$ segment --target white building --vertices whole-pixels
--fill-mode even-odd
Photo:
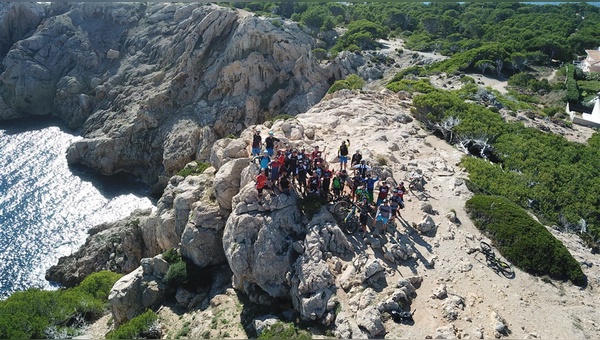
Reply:
[[[569,112],[570,117],[573,123],[585,126],[594,127],[600,127],[600,91],[594,100],[594,105],[593,110],[589,113],[584,112],[580,113],[580,112],[571,111],[567,103],[567,112]]]

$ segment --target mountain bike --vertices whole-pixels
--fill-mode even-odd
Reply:
[[[350,234],[354,233],[359,226],[360,225],[358,217],[356,215],[357,206],[354,204],[352,204],[351,209],[348,211],[341,224],[342,229],[345,233]]]
[[[331,210],[334,215],[338,221],[340,226],[344,232],[348,234],[352,234],[356,230],[360,224],[357,216],[356,215],[357,207],[351,200],[349,196],[341,196],[337,202],[333,206]]]
[[[515,277],[514,271],[510,265],[502,260],[496,256],[490,244],[489,244],[481,240],[480,245],[480,252],[484,254],[486,258],[487,265],[491,268],[497,273],[500,273],[507,278],[511,279]]]
[[[415,190],[419,191],[423,191],[425,182],[423,175],[413,172],[408,178],[409,182],[408,189],[411,191]]]

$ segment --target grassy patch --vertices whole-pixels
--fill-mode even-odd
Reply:
[[[284,120],[284,121],[289,119],[293,119],[294,117],[294,116],[287,114],[280,114],[270,119],[270,121],[274,122],[280,120]]]
[[[187,167],[181,170],[176,174],[180,176],[186,177],[190,175],[197,175],[202,174],[205,170],[211,166],[210,164],[202,162],[196,162],[196,166],[191,167]]]
[[[586,285],[586,279],[579,264],[572,256],[563,244],[559,241],[542,225],[533,219],[519,206],[500,196],[481,196],[472,197],[466,204],[467,211],[477,227],[488,236],[503,255],[516,266],[529,273],[538,276],[547,275],[553,279],[569,280],[578,285]]]

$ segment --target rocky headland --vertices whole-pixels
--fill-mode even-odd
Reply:
[[[468,176],[458,164],[465,151],[434,136],[410,115],[411,95],[383,90],[378,79],[407,66],[431,61],[435,56],[394,52],[395,42],[380,51],[396,59],[395,66],[374,69],[365,55],[343,53],[327,64],[313,60],[310,52],[319,42],[292,22],[257,17],[250,13],[209,4],[97,3],[10,4],[0,5],[0,25],[11,29],[0,41],[2,57],[0,115],[1,119],[56,115],[85,137],[71,146],[66,156],[71,164],[83,164],[107,175],[125,171],[139,176],[161,194],[155,209],[133,212],[128,219],[93,227],[84,247],[47,272],[48,279],[72,286],[94,271],[108,269],[127,274],[114,285],[110,296],[111,314],[90,327],[87,337],[99,338],[108,332],[107,317],[118,326],[150,307],[158,311],[163,338],[175,338],[187,326],[185,337],[248,337],[248,329],[257,334],[277,320],[308,322],[314,334],[348,338],[600,338],[599,299],[600,263],[576,236],[548,229],[565,244],[581,265],[590,283],[585,287],[535,277],[516,269],[512,280],[493,272],[475,249],[484,238],[464,212],[464,203],[471,195],[464,181]],[[397,232],[382,238],[344,234],[327,204],[308,215],[298,194],[266,196],[260,205],[253,180],[257,168],[248,154],[254,128],[270,131],[291,147],[325,149],[325,160],[337,169],[337,148],[342,140],[351,140],[351,152],[358,148],[380,175],[397,184],[415,171],[426,178],[424,190],[408,193]],[[195,287],[169,292],[165,280],[169,265],[162,254],[173,248],[202,271],[204,277]],[[357,72],[370,82],[364,91],[343,91],[324,95],[333,81]],[[590,131],[552,126],[553,131],[578,139]],[[197,161],[211,164],[202,174],[176,175],[181,169],[197,167]],[[414,312],[413,322],[396,322],[392,314],[401,310]],[[439,79],[431,82],[445,88],[452,79]],[[282,113],[293,115],[290,119],[269,120]],[[262,314],[248,309],[250,305],[264,306]],[[516,117],[535,127],[526,116]]]

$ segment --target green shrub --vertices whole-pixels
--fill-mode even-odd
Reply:
[[[0,338],[46,338],[46,331],[52,329],[73,333],[64,326],[77,319],[93,320],[99,317],[105,311],[108,293],[121,275],[104,271],[89,275],[78,287],[53,291],[47,291],[36,289],[29,289],[25,291],[13,293],[10,297],[0,303]]]
[[[529,273],[538,276],[547,275],[555,279],[569,280],[578,285],[586,285],[586,279],[579,264],[571,255],[563,244],[559,241],[542,225],[529,216],[521,207],[500,196],[473,196],[466,204],[467,211],[477,227],[488,236],[503,255],[516,266]]]
[[[197,175],[202,174],[205,170],[211,166],[210,164],[202,162],[196,162],[196,166],[192,167],[187,167],[181,170],[177,173],[177,175],[185,177],[192,175]]]
[[[412,93],[418,92],[419,93],[429,93],[437,90],[430,82],[429,79],[419,79],[415,80],[411,79],[402,79],[401,81],[389,83],[386,88],[394,92],[405,91]]]
[[[310,333],[304,330],[298,328],[293,324],[289,323],[277,322],[270,327],[262,332],[258,338],[259,339],[311,339],[312,337]]]
[[[388,84],[391,83],[397,82],[403,80],[407,75],[420,76],[423,72],[424,71],[423,67],[414,65],[408,68],[404,69],[399,72],[390,80]]]
[[[335,81],[334,83],[330,88],[327,93],[333,93],[343,89],[358,90],[362,89],[365,83],[365,81],[357,75],[349,75],[346,79]]]
[[[154,323],[158,320],[158,316],[154,312],[150,310],[146,310],[145,312],[135,317],[128,322],[120,326],[116,329],[108,333],[106,336],[107,339],[132,339],[141,338],[144,333],[149,331],[153,327]]]
[[[568,101],[579,101],[580,95],[579,90],[576,79],[575,78],[575,67],[572,65],[567,65],[567,77],[566,86],[567,92],[565,100]]]
[[[180,259],[179,261],[170,265],[167,272],[165,276],[165,280],[168,285],[172,286],[176,286],[183,285],[188,283],[187,276],[187,266],[184,260]]]
[[[91,274],[82,281],[77,287],[73,288],[74,291],[78,291],[82,293],[91,295],[96,299],[103,301],[107,301],[110,291],[117,280],[122,277],[122,274],[118,274],[110,271],[102,271],[95,273]]]
[[[178,262],[181,261],[181,257],[175,248],[171,248],[163,253],[163,259],[170,264],[173,264]]]
[[[326,50],[322,48],[316,48],[312,50],[312,55],[315,59],[319,60],[323,60],[327,59],[328,54]]]

